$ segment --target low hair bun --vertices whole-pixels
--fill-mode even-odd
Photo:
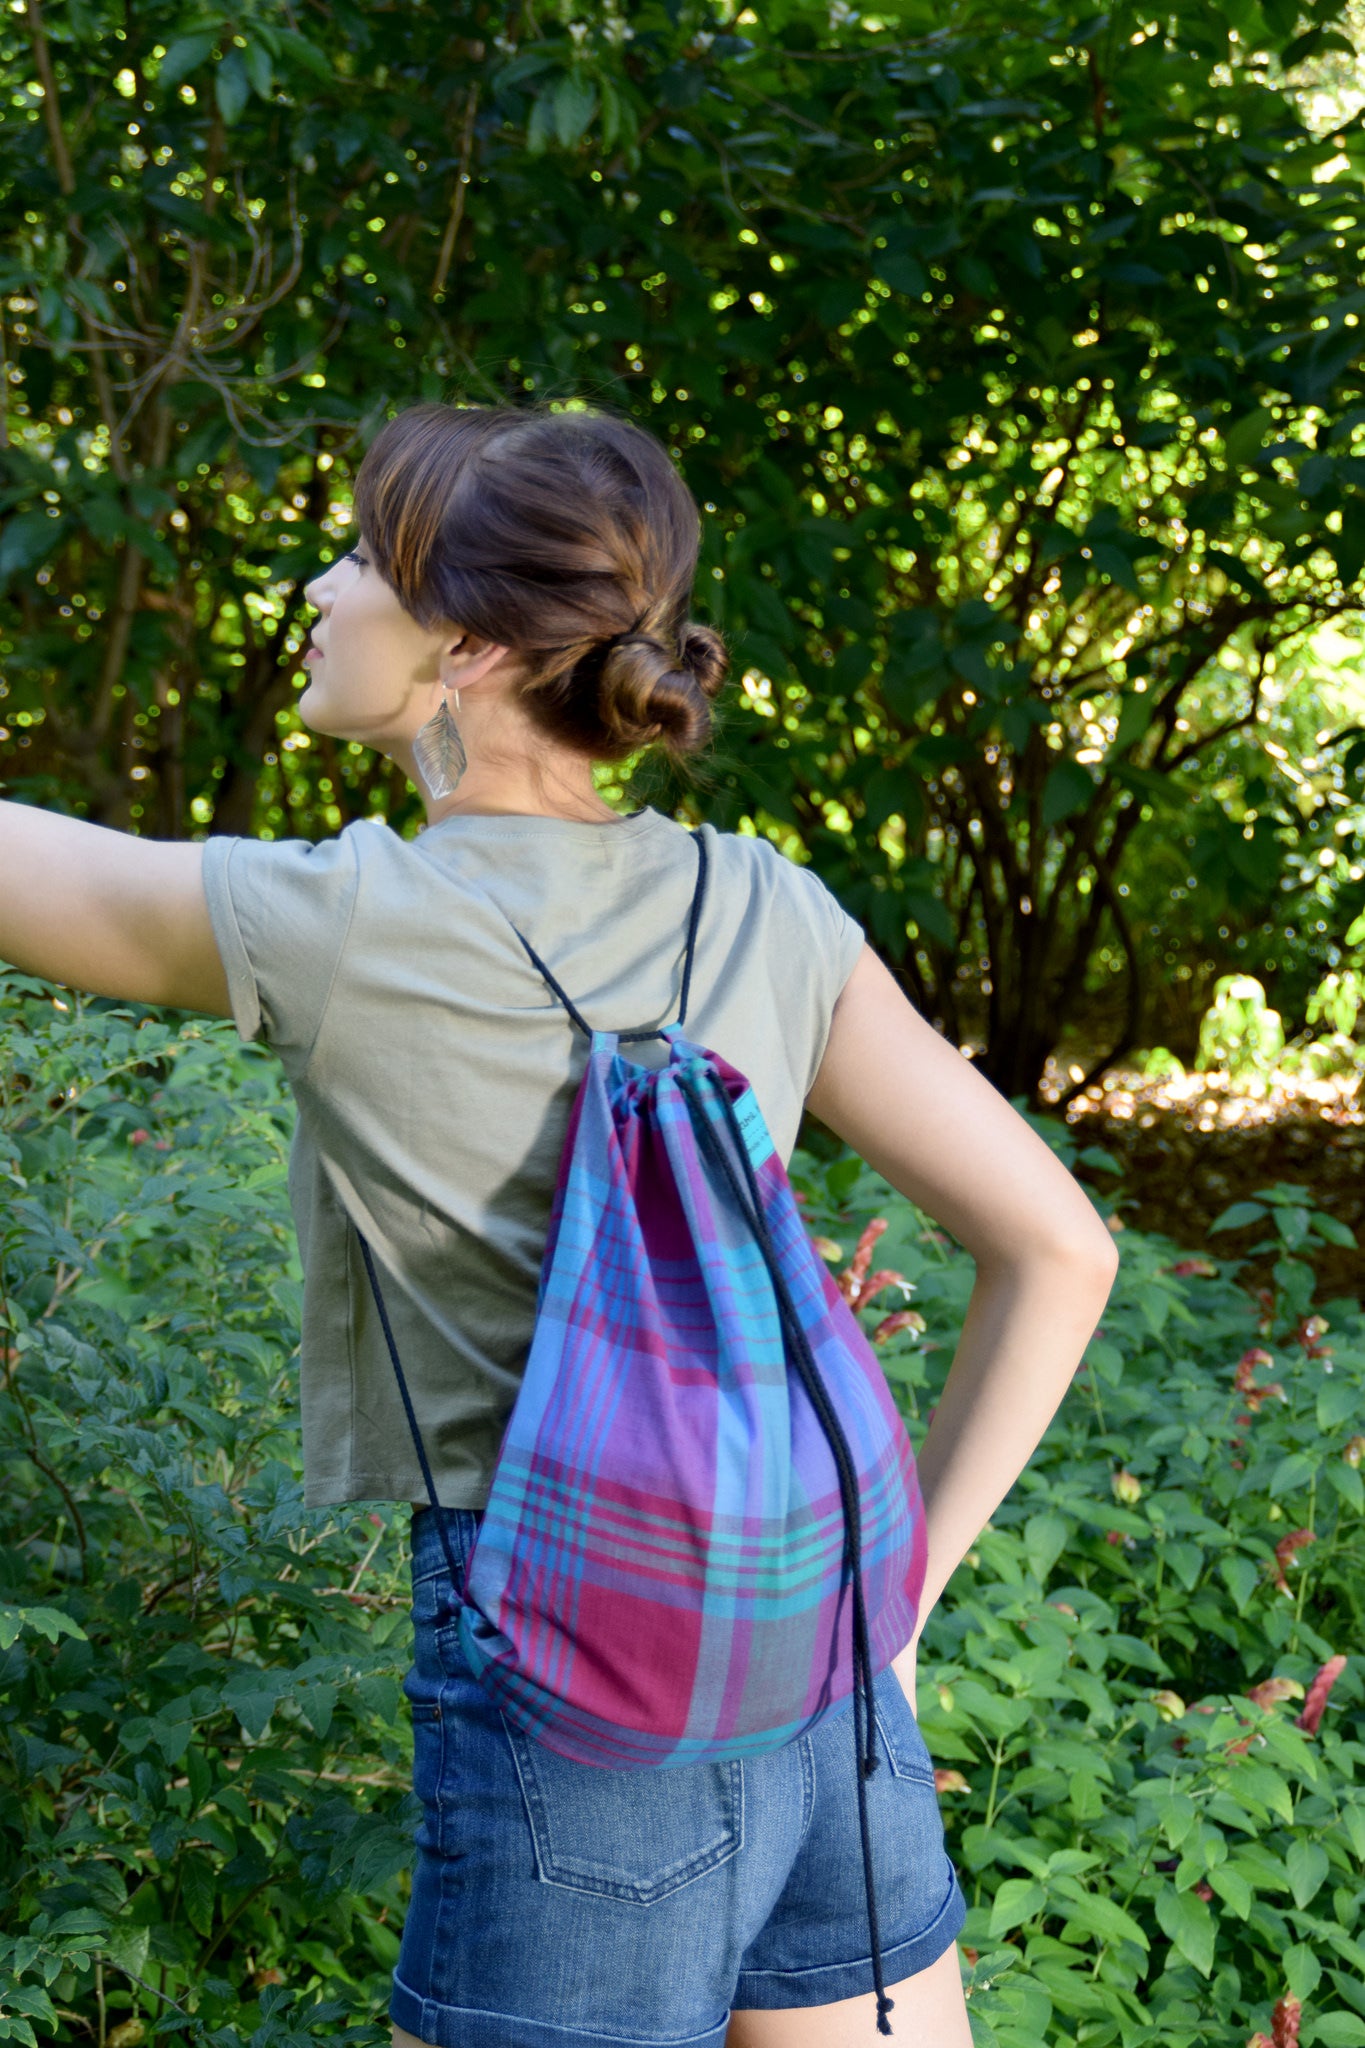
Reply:
[[[706,698],[710,701],[720,693],[728,674],[730,661],[728,650],[719,632],[704,624],[690,622],[682,628],[680,636],[680,656],[683,666],[692,673]]]
[[[729,661],[719,634],[707,627],[687,625],[681,631],[677,648],[669,648],[661,638],[640,629],[615,637],[605,650],[597,690],[597,713],[614,746],[629,754],[655,741],[673,756],[698,753],[711,738],[710,701],[721,688]]]

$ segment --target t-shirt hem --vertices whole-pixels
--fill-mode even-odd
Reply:
[[[426,1505],[421,1484],[395,1480],[392,1475],[363,1472],[332,1478],[310,1478],[305,1481],[304,1504],[308,1509],[355,1503]],[[437,1485],[438,1502],[442,1507],[480,1511],[487,1507],[489,1484],[451,1482]]]

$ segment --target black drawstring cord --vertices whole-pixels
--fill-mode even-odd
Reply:
[[[698,854],[699,869],[689,916],[680,999],[676,1022],[680,1027],[685,1022],[692,971],[695,940],[707,875],[707,853],[704,835],[699,830],[694,833]],[[518,928],[511,926],[533,963],[565,1009],[573,1023],[589,1039],[593,1031],[548,967]],[[614,1033],[620,1043],[663,1037],[662,1028],[657,1028]]]
[[[878,2030],[885,2035],[893,2033],[887,2015],[895,2005],[885,1992],[865,1784],[880,1762],[874,1744],[874,1695],[861,1565],[861,1521],[856,1477],[848,1444],[792,1302],[771,1241],[748,1149],[728,1092],[721,1088],[724,1108],[748,1184],[748,1201],[732,1165],[686,1075],[677,1076],[699,1141],[724,1173],[741,1213],[752,1232],[769,1271],[793,1359],[832,1451],[838,1475],[853,1593],[853,1714],[858,1807]]]
[[[461,1582],[443,1513],[438,1502],[432,1475],[420,1434],[407,1384],[400,1361],[370,1248],[366,1239],[357,1227],[356,1231],[389,1353],[397,1377],[401,1395],[431,1504],[436,1516],[438,1531],[446,1558],[455,1604],[461,1600]]]

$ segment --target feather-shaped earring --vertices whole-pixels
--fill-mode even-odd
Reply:
[[[454,792],[467,767],[467,755],[457,726],[451,714],[443,685],[442,701],[436,713],[415,735],[413,748],[416,765],[433,801],[438,801]],[[460,692],[456,690],[456,704],[458,709]]]

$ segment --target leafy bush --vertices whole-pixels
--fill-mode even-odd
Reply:
[[[1268,1006],[1265,989],[1257,978],[1242,974],[1223,976],[1214,985],[1215,1000],[1201,1019],[1196,1060],[1201,1071],[1218,1070],[1255,1093],[1263,1095],[1279,1075],[1306,1075],[1318,1080],[1333,1075],[1359,1074],[1365,1066],[1365,1048],[1355,1035],[1365,998],[1365,955],[1322,976],[1306,1001],[1306,1029],[1287,1043],[1280,1013]],[[1134,1062],[1150,1077],[1173,1069],[1180,1074],[1179,1062],[1164,1048],[1155,1048]],[[1356,919],[1345,936],[1348,945],[1365,938],[1365,919]]]
[[[1358,1302],[1338,1301],[1310,1314],[1313,1274],[1298,1251],[1343,1229],[1300,1189],[1280,1187],[1218,1219],[1227,1227],[1268,1219],[1278,1251],[1272,1286],[1255,1300],[1236,1282],[1237,1262],[1181,1253],[1163,1236],[1124,1231],[1121,1272],[1085,1362],[1031,1463],[957,1572],[926,1627],[919,1663],[919,1716],[939,1769],[942,1806],[970,1908],[962,1940],[974,2041],[1023,2048],[1044,2042],[1244,2048],[1253,2027],[1285,2040],[1286,2015],[1302,2003],[1302,2043],[1365,2044],[1365,1947],[1358,1939],[1365,1859],[1365,1723],[1359,1662],[1341,1654],[1359,1644],[1365,1592],[1361,1417],[1365,1402],[1365,1317]],[[862,1225],[862,1242],[840,1285],[863,1308],[875,1283],[910,1285],[924,1334],[893,1313],[882,1358],[919,1441],[956,1338],[974,1275],[967,1257],[856,1159],[808,1164],[800,1182],[811,1227],[835,1239]],[[1078,1149],[1065,1127],[1035,1119],[1070,1165]],[[875,1251],[886,1267],[859,1283],[880,1218]]]
[[[1233,1079],[1263,1088],[1278,1066],[1286,1044],[1280,1013],[1267,1005],[1264,987],[1254,976],[1235,974],[1222,977],[1215,983],[1214,1000],[1200,1026],[1197,1058],[1200,1070],[1221,1069]]]
[[[302,1291],[284,1196],[285,1153],[291,1118],[273,1060],[237,1043],[229,1027],[70,998],[13,974],[0,981],[0,1170],[6,1193],[0,1232],[0,1443],[6,1477],[0,1505],[0,2039],[111,2037],[126,2048],[158,2022],[180,2027],[192,2011],[212,2042],[333,2035],[347,2018],[372,2042],[396,1949],[409,1844],[409,1746],[398,1683],[408,1657],[397,1516],[302,1508],[292,1366]],[[301,2015],[288,2002],[306,1985],[326,1994]]]
[[[379,2044],[407,1891],[410,1752],[399,1684],[409,1654],[404,1509],[304,1510],[294,1409],[299,1287],[283,1187],[292,1110],[273,1061],[221,1025],[68,996],[16,974],[0,978],[0,1352],[0,2040],[93,2041],[110,2048],[176,2032],[218,2048],[327,2039]],[[1256,1205],[1283,1250],[1264,1301],[1238,1287],[1235,1266],[1126,1230],[1120,1279],[1083,1369],[1031,1465],[959,1570],[925,1634],[919,1704],[970,1909],[963,1948],[975,2038],[1011,2048],[1051,2041],[1242,2045],[1284,1997],[1305,2000],[1304,2043],[1365,2042],[1365,1952],[1354,1938],[1365,1852],[1360,1675],[1352,1662],[1323,1699],[1334,1656],[1358,1639],[1362,1608],[1360,1414],[1365,1330],[1358,1303],[1310,1304],[1311,1274],[1295,1252],[1322,1223],[1302,1191],[1277,1189]],[[801,1150],[792,1165],[809,1221],[879,1349],[918,1442],[951,1356],[974,1276],[966,1254],[854,1158]],[[1069,1161],[1076,1148],[1066,1129],[1035,1120]]]

